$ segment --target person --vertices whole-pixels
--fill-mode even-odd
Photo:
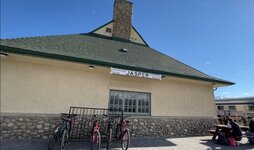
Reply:
[[[229,132],[228,130],[227,136],[228,138],[233,137],[236,141],[240,141],[242,138],[242,132],[240,127],[238,123],[237,123],[229,116],[227,116],[228,124]]]
[[[248,139],[251,144],[254,144],[254,118],[252,118],[252,119],[249,123],[249,129],[246,133],[246,135]]]

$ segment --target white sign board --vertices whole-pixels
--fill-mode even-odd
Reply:
[[[111,72],[109,73],[113,74],[122,75],[136,77],[145,78],[154,79],[161,80],[161,77],[163,77],[159,74],[155,74],[143,72],[137,71],[127,70],[115,68],[111,68]]]

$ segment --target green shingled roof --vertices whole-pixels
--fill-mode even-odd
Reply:
[[[55,59],[84,63],[120,68],[147,72],[180,77],[192,79],[218,83],[228,85],[232,85],[234,83],[209,76],[187,65],[182,63],[147,46],[135,44],[127,41],[123,41],[93,34],[77,34],[67,35],[51,36],[35,37],[27,38],[5,39],[1,40],[1,50],[2,52],[23,54]],[[120,52],[119,50],[123,48],[128,49],[128,52]]]

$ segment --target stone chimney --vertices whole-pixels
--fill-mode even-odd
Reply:
[[[115,0],[114,7],[113,25],[113,37],[121,38],[123,39],[130,40],[132,24],[132,7],[133,3],[129,1],[125,0]]]

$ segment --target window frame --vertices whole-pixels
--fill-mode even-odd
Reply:
[[[229,110],[236,111],[237,109],[236,105],[230,105],[228,106]],[[235,109],[232,109],[233,108]]]
[[[135,107],[136,112],[135,113],[133,112],[126,112],[124,111],[124,115],[125,114],[133,116],[151,116],[151,110],[152,112],[151,104],[152,100],[151,99],[151,93],[147,92],[134,91],[122,90],[110,89],[109,92],[109,96],[108,107],[110,110],[111,100],[111,95],[112,97],[111,93],[112,91],[115,92],[119,92],[131,94],[132,93],[138,94],[138,93],[142,94],[146,94],[149,98],[149,103],[148,107],[149,113],[141,113],[143,112],[139,113],[138,111],[139,107],[138,108],[139,99],[134,100],[137,102],[135,102],[136,108]],[[127,100],[124,98],[122,98],[122,107],[123,111],[125,108],[125,102],[126,104],[125,100]],[[132,99],[132,108],[130,109],[133,109],[133,100],[135,99]],[[128,105],[129,107],[129,100],[131,99],[127,99],[128,100]],[[113,103],[113,107],[114,109],[114,105]],[[119,99],[118,102],[119,104]],[[147,102],[146,100],[145,102]],[[126,108],[128,109],[130,108]],[[145,107],[144,109],[146,109]]]
[[[217,110],[225,110],[225,107],[222,105],[217,105]],[[223,109],[220,109],[221,108]]]
[[[252,105],[250,104],[250,105],[247,105],[245,106],[245,111],[254,111],[254,105]],[[252,109],[250,109],[251,107]],[[253,110],[252,110],[253,109]]]

